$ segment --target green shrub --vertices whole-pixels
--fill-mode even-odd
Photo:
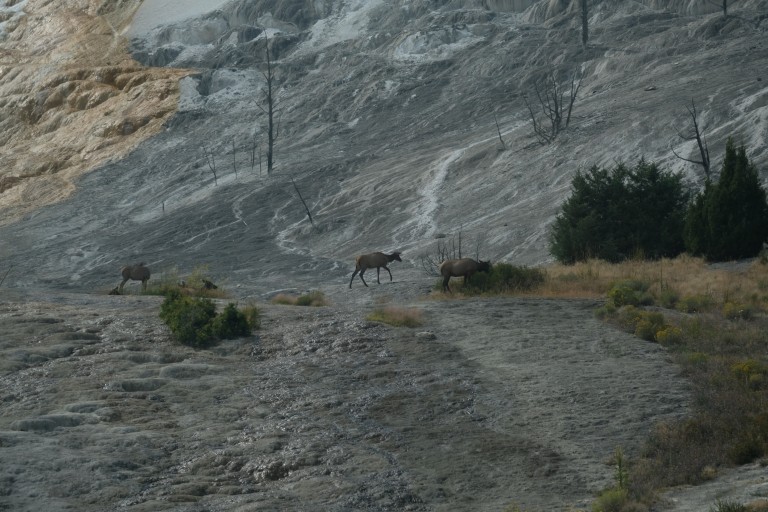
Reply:
[[[178,290],[173,290],[167,294],[160,308],[160,316],[170,328],[177,340],[184,344],[200,348],[210,345],[213,338],[210,325],[216,315],[215,306],[210,299],[189,297],[182,295]]]
[[[768,373],[768,366],[758,360],[752,359],[746,359],[731,365],[731,370],[735,377],[751,388],[758,388],[762,384],[765,374]]]
[[[661,307],[669,309],[673,309],[676,305],[680,298],[677,292],[668,288],[665,288],[660,292],[658,301]]]
[[[465,283],[460,280],[461,284],[460,288],[463,294],[498,293],[504,293],[526,291],[531,291],[545,282],[545,274],[541,269],[531,268],[501,262],[492,265],[490,272],[477,272]],[[442,289],[442,278],[436,285],[436,289]]]
[[[251,329],[245,314],[237,309],[235,304],[231,303],[226,306],[224,310],[213,319],[211,323],[211,330],[213,337],[220,339],[231,339],[250,335]]]
[[[641,312],[639,319],[636,324],[634,334],[642,339],[649,341],[656,341],[656,334],[665,327],[664,321],[664,317],[661,313],[653,312]]]
[[[648,300],[649,294],[644,293],[648,290],[648,284],[637,280],[625,280],[614,284],[608,293],[609,300],[617,307],[627,306],[650,305],[654,302],[651,296],[649,305]]]
[[[677,310],[687,313],[698,313],[711,308],[714,302],[711,297],[704,295],[696,295],[694,296],[686,296],[679,300],[676,305]]]
[[[682,330],[678,327],[674,326],[666,325],[656,332],[655,338],[657,342],[666,345],[679,344],[683,338],[683,334]]]
[[[595,313],[596,317],[600,319],[604,319],[612,316],[616,314],[617,310],[616,306],[612,302],[608,301],[600,308],[596,309]]]
[[[723,307],[723,315],[726,319],[733,320],[748,320],[752,318],[753,314],[751,306],[730,302],[726,302]]]
[[[631,305],[629,306],[624,306],[618,309],[616,317],[616,320],[621,327],[630,331],[634,331],[637,323],[641,317],[641,310]]]
[[[707,354],[700,352],[690,352],[685,355],[684,361],[688,364],[694,366],[702,366],[706,364],[709,360],[709,356]]]
[[[167,294],[160,308],[160,318],[167,324],[177,340],[183,344],[198,348],[204,348],[212,345],[217,340],[249,335],[251,331],[251,326],[245,314],[237,309],[234,304],[228,304],[222,313],[217,315],[212,300],[205,298],[197,298],[183,295],[176,289]]]
[[[612,488],[602,492],[592,506],[593,512],[621,512],[624,506],[628,501],[628,492],[626,489],[618,488]]]
[[[523,266],[517,266],[505,263],[496,263],[492,268],[490,274],[490,285],[492,289],[500,291],[529,291],[539,286],[544,283],[545,277],[542,270]]]
[[[664,315],[658,312],[646,311],[629,304],[618,309],[615,320],[622,328],[647,341],[657,341],[657,333],[671,328],[665,324]]]
[[[760,439],[749,433],[746,433],[734,442],[729,451],[729,457],[732,463],[738,465],[742,465],[751,463],[763,456],[764,452],[764,444]]]

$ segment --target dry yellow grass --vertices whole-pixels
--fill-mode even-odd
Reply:
[[[328,302],[322,292],[318,291],[311,291],[303,295],[293,295],[281,293],[272,298],[271,302],[275,304],[301,306],[307,306],[316,307],[328,305]]]
[[[603,297],[615,282],[627,279],[634,279],[648,283],[650,292],[656,296],[663,290],[672,290],[680,296],[706,296],[720,304],[731,301],[758,304],[768,304],[768,265],[755,261],[747,265],[738,265],[731,269],[710,265],[700,258],[681,256],[674,259],[664,259],[657,261],[634,260],[616,264],[598,260],[591,260],[573,265],[552,265],[544,268],[547,277],[544,284],[533,293],[540,295],[556,297],[575,297],[596,298]]]
[[[390,306],[378,307],[366,317],[367,320],[385,323],[395,326],[412,327],[416,327],[422,325],[422,310],[417,308],[409,308]]]

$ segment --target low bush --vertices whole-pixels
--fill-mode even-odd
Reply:
[[[213,319],[211,323],[211,330],[214,337],[221,339],[231,339],[250,335],[251,328],[245,314],[238,310],[234,304],[231,303],[226,306],[224,310]]]
[[[723,307],[723,315],[726,319],[733,320],[748,320],[752,318],[753,314],[752,308],[750,306],[738,303],[730,302],[726,302]]]
[[[166,323],[177,340],[183,344],[198,348],[205,348],[214,344],[217,340],[233,338],[250,335],[252,324],[244,313],[238,310],[234,304],[228,304],[222,312],[217,315],[215,306],[211,300],[206,298],[195,298],[181,294],[177,289],[168,293],[160,308],[160,318]],[[252,319],[255,313],[251,311],[250,315]]]
[[[664,345],[673,345],[678,344],[683,340],[683,334],[682,329],[676,326],[666,325],[655,333],[655,340],[660,343]]]
[[[749,359],[740,361],[731,365],[731,370],[735,376],[747,386],[756,389],[763,383],[765,374],[768,373],[768,365],[751,358]]]
[[[490,272],[478,272],[465,282],[461,279],[453,278],[452,288],[466,295],[491,294],[500,294],[532,291],[545,282],[545,273],[540,269],[514,265],[506,263],[497,263],[492,265]],[[442,289],[442,278],[435,285],[435,289]],[[455,280],[460,283],[453,284]]]
[[[712,297],[705,295],[694,295],[692,296],[686,296],[679,300],[676,305],[677,310],[687,313],[699,313],[711,309],[714,304]]]
[[[678,292],[669,288],[665,288],[659,293],[658,302],[661,307],[669,309],[674,309],[676,305],[680,298]]]
[[[621,281],[614,284],[608,292],[608,300],[616,307],[628,306],[651,305],[654,303],[653,297],[647,292],[649,287],[648,283],[642,281],[629,279]]]
[[[602,492],[592,506],[593,512],[622,512],[626,503],[628,502],[628,492],[626,489],[618,488],[612,488]]]
[[[635,327],[634,334],[640,338],[649,341],[657,341],[657,333],[667,328],[663,314],[656,312],[647,312],[643,311]]]
[[[160,318],[167,324],[177,340],[184,344],[200,348],[208,346],[213,339],[210,325],[216,315],[215,306],[210,299],[194,298],[183,295],[178,290],[172,290],[167,295],[160,308]]]

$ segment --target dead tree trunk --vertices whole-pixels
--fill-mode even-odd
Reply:
[[[238,175],[236,160],[236,144],[234,136],[232,141],[233,153],[233,167],[236,179],[237,181]]]
[[[496,114],[494,112],[494,117],[497,129],[498,135],[502,148],[502,149],[506,149],[506,146],[502,137],[501,133],[500,128]]]
[[[313,228],[315,228],[315,226],[312,218],[311,213],[305,201],[302,196],[300,191],[296,184],[294,179],[292,178],[291,180],[294,187],[297,193],[299,198],[303,205],[307,214],[309,220]]]
[[[275,90],[276,86],[274,68],[271,55],[270,39],[266,38],[265,53],[265,60],[266,68],[262,73],[265,79],[266,83],[265,103],[266,107],[260,107],[267,115],[267,175],[271,174],[273,169],[274,155],[274,146],[279,134],[279,126],[275,126],[275,117],[277,112],[276,105]]]

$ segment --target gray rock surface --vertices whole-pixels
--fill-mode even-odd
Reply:
[[[0,428],[2,500],[9,511],[210,510],[500,510],[517,503],[526,510],[567,510],[577,506],[587,508],[594,494],[612,482],[613,469],[607,462],[618,445],[630,452],[637,449],[654,422],[681,416],[687,410],[688,388],[661,348],[615,330],[591,316],[595,302],[536,299],[407,300],[419,282],[397,281],[366,289],[328,290],[331,306],[312,308],[262,304],[263,328],[251,337],[223,342],[212,349],[195,351],[173,342],[158,316],[159,297],[73,295],[54,293],[0,306],[2,412]],[[403,307],[421,308],[430,337],[421,336],[418,329],[394,328],[364,320],[366,313],[389,296]]]

